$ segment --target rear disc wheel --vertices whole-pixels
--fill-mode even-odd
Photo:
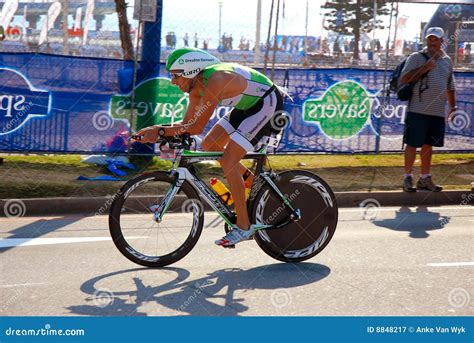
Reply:
[[[265,253],[278,260],[286,262],[300,262],[313,257],[322,251],[330,241],[336,229],[338,218],[338,209],[335,197],[329,186],[319,177],[313,173],[306,171],[295,170],[280,173],[274,181],[282,193],[286,195],[293,207],[301,211],[301,219],[290,223],[281,229],[260,230],[254,236],[255,240]],[[274,224],[281,223],[292,211],[288,208],[268,185],[264,185],[252,202],[250,210],[252,222],[257,223]]]

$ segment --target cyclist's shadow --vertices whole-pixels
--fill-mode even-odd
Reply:
[[[244,270],[237,268],[219,270],[211,273],[202,278],[186,281],[190,273],[186,270],[178,268],[146,269],[141,268],[121,271],[99,276],[87,281],[81,286],[81,290],[90,295],[86,300],[91,301],[91,305],[85,305],[71,306],[67,308],[73,313],[83,315],[118,316],[173,315],[220,316],[235,316],[248,310],[254,299],[259,299],[255,307],[272,305],[277,308],[286,302],[291,302],[291,288],[313,283],[329,276],[330,268],[319,264],[307,263],[292,264],[280,263]],[[103,284],[107,279],[116,276],[126,278],[126,273],[135,273],[134,277],[127,278],[128,281],[133,280],[133,290],[123,291],[123,284],[114,283],[118,290],[111,288],[109,281],[107,289],[100,289],[99,284]],[[148,286],[144,281],[148,273],[154,274],[161,271],[177,273],[177,277],[172,281],[156,286],[156,282]],[[236,298],[235,291],[242,293],[249,291],[258,291],[244,298]],[[173,311],[160,311],[158,304]],[[139,311],[143,306],[151,310],[146,312]],[[275,290],[271,292],[260,293],[259,290]],[[138,272],[144,275],[137,277]]]

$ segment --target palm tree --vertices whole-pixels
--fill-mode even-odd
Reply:
[[[119,26],[121,42],[125,60],[133,60],[134,58],[133,46],[131,38],[130,25],[128,21],[126,10],[127,10],[127,4],[125,0],[115,0],[117,15],[118,13]]]

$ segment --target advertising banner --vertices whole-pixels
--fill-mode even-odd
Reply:
[[[132,128],[157,124],[174,124],[182,119],[188,105],[188,97],[171,83],[162,64],[159,77],[138,81],[134,91],[121,92],[119,85],[125,81],[118,78],[118,71],[125,68],[132,69],[132,63],[124,61],[35,54],[1,54],[0,59],[0,151],[19,152],[48,152],[105,153],[125,152],[129,149],[127,139]],[[291,98],[285,98],[285,109],[289,114],[291,121],[284,131],[283,138],[277,151],[281,153],[312,153],[317,152],[350,153],[399,152],[402,148],[402,139],[407,103],[398,101],[393,95],[387,96],[382,90],[389,77],[389,70],[345,69],[300,69],[276,70],[275,83],[288,87]],[[446,126],[445,146],[439,150],[458,151],[474,151],[474,73],[461,72],[455,74],[458,109],[455,120]],[[220,106],[214,111],[204,134],[223,116],[233,108]]]

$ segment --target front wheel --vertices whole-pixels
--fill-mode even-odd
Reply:
[[[280,173],[274,181],[281,192],[286,196],[293,207],[300,210],[301,216],[300,220],[293,222],[279,229],[261,230],[256,233],[254,237],[257,243],[265,253],[278,260],[286,262],[300,262],[313,257],[322,251],[327,245],[334,234],[338,220],[338,208],[334,194],[326,182],[313,173],[306,171],[294,170]],[[250,211],[252,222],[256,223],[275,224],[283,222],[291,212],[269,185],[265,184],[260,190],[250,205]]]
[[[154,210],[162,205],[164,200],[176,183],[175,177],[166,172],[159,171],[141,175],[127,182],[114,197],[109,216],[109,228],[114,243],[118,249],[126,258],[135,263],[149,267],[162,267],[178,261],[188,254],[198,241],[203,227],[203,208],[196,190],[186,180],[182,185],[179,193],[168,202],[168,210],[159,223],[154,220]]]

